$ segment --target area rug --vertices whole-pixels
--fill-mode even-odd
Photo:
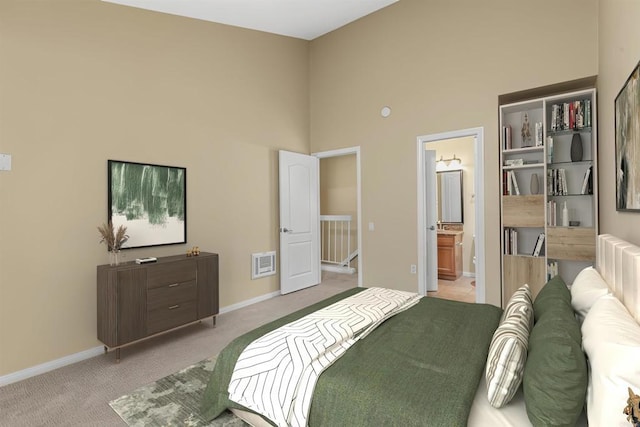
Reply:
[[[157,426],[179,426],[202,427],[206,426],[223,427],[244,427],[249,425],[228,411],[211,422],[207,422],[200,417],[199,412],[200,400],[215,364],[215,358],[206,359],[152,383],[114,400],[109,403],[112,409],[130,426],[140,427]]]

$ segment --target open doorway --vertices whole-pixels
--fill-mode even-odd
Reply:
[[[427,289],[429,296],[468,302],[475,302],[475,250],[474,246],[475,228],[475,215],[473,211],[474,199],[474,172],[475,168],[474,149],[474,137],[468,136],[425,143],[425,149],[434,151],[436,162],[436,189],[435,193],[437,249],[437,289]],[[431,194],[427,191],[427,204],[432,202]],[[430,174],[425,179],[430,180]]]
[[[320,159],[320,188],[321,246],[322,274],[357,274],[357,285],[362,286],[363,269],[361,251],[362,246],[361,217],[360,146],[317,153],[312,154]]]
[[[483,167],[483,128],[470,129],[418,137],[418,286],[420,294],[427,295],[427,290],[438,290],[438,270],[442,279],[455,280],[459,287],[448,287],[454,294],[459,293],[461,299],[469,292],[467,289],[475,290],[475,302],[485,302],[483,250],[484,233],[482,185]],[[443,191],[437,192],[437,182],[438,171],[447,177],[442,180]],[[452,210],[457,211],[454,216],[446,216],[444,210]],[[460,189],[454,189],[451,185],[460,183]],[[460,266],[455,268],[456,252]],[[446,198],[454,195],[451,200]],[[441,281],[448,284],[453,282]]]

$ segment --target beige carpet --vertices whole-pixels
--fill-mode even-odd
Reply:
[[[101,355],[51,372],[0,388],[0,426],[115,426],[126,425],[110,407],[108,402],[142,386],[216,354],[234,338],[260,325],[357,285],[357,275],[342,275],[331,273],[324,275],[320,285],[259,303],[218,316],[216,328],[212,327],[211,320],[189,327],[122,349],[122,361],[118,364],[114,363],[114,354]]]

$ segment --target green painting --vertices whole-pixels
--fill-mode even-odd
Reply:
[[[108,160],[108,191],[109,219],[115,226],[124,225],[129,236],[126,247],[131,248],[186,243],[186,168],[121,161]]]
[[[616,166],[616,210],[621,211],[640,211],[640,86],[640,62],[628,78],[615,100],[615,144]]]

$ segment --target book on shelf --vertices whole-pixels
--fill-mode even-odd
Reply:
[[[517,255],[517,243],[518,233],[516,229],[510,228],[505,228],[504,231],[503,241],[504,253],[506,255]]]
[[[516,159],[506,159],[504,163],[505,163],[505,166],[522,166],[524,163],[524,159],[520,158]]]
[[[507,182],[508,175],[508,171],[504,170],[502,172],[502,194],[504,195],[508,195],[508,186]]]
[[[576,127],[576,123],[575,106],[575,102],[571,102],[570,104],[569,102],[569,129],[575,129]]]
[[[538,237],[532,253],[533,256],[537,257],[540,253],[544,243],[545,235],[544,233],[540,233]]]
[[[508,150],[512,149],[512,137],[511,126],[507,125],[502,127],[502,134],[503,150]]]
[[[568,192],[565,169],[547,169],[547,189],[548,195],[555,196],[563,195],[567,195]]]
[[[514,171],[508,171],[510,175],[512,182],[512,188],[513,192],[509,194],[514,195],[520,195],[520,191],[518,185]]]
[[[575,101],[575,128],[578,129],[582,129],[584,126],[584,105],[583,101]]]
[[[591,101],[588,99],[584,101],[584,119],[585,127],[590,127],[592,126],[591,117]]]
[[[550,226],[556,226],[556,201],[554,200],[550,200],[547,204],[547,225]]]
[[[549,163],[549,164],[553,162],[553,139],[550,135],[547,138],[546,155],[547,153],[547,163]]]
[[[541,122],[536,122],[535,125],[535,146],[542,146],[543,144],[543,123]]]
[[[581,190],[581,194],[593,194],[592,173],[592,166],[589,166],[589,167],[585,172],[584,176]]]
[[[553,104],[551,110],[551,131],[558,131],[557,127],[559,122],[559,107],[557,104]]]
[[[551,119],[550,128],[552,132],[571,129],[574,130],[591,127],[591,102],[588,98],[584,100],[576,100],[559,104],[553,104],[551,107]]]

